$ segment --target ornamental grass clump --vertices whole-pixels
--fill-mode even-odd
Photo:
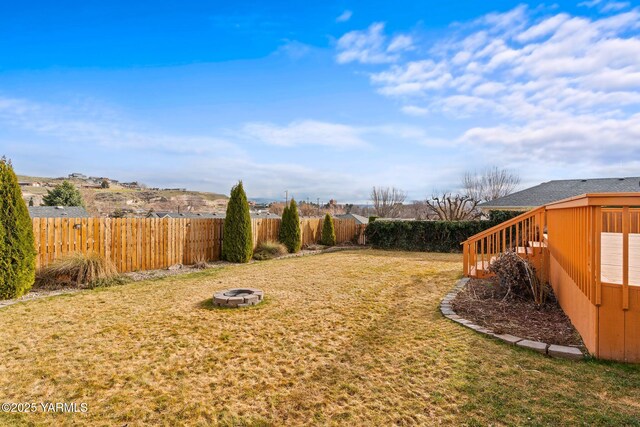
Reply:
[[[90,288],[120,283],[119,275],[115,266],[112,262],[94,251],[86,254],[78,253],[74,253],[54,261],[53,263],[39,270],[36,279],[36,288],[53,289],[68,287],[77,287]]]
[[[532,300],[539,307],[544,305],[550,292],[549,285],[540,281],[536,273],[535,267],[529,262],[518,255],[513,251],[508,251],[498,256],[489,268],[489,272],[494,273],[504,294],[504,300],[513,297],[518,297],[527,300]]]
[[[276,258],[281,256],[287,254],[288,250],[283,244],[278,242],[269,240],[269,241],[260,242],[254,252],[253,258],[256,260],[267,260]]]

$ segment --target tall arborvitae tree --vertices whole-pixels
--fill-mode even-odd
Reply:
[[[230,198],[228,203],[224,225],[223,235],[222,258],[230,262],[245,263],[251,259],[253,252],[253,246],[250,214],[248,201],[241,180],[237,185],[232,188]]]
[[[290,203],[283,213],[281,224],[280,236],[280,240],[287,248],[290,253],[297,253],[301,248],[301,232],[299,215],[297,205],[293,197]]]
[[[285,204],[282,214],[279,232],[279,241],[286,246],[287,236],[287,232],[288,230],[286,224],[290,223],[289,222],[289,208],[288,204]]]
[[[13,298],[21,296],[31,288],[35,279],[35,260],[36,254],[32,222],[26,204],[23,199],[16,175],[10,162],[3,157],[0,161],[0,224],[2,229],[3,241],[0,247],[0,269],[2,270],[0,282],[0,299]]]
[[[0,299],[4,299],[9,298],[5,295],[8,293],[6,291],[9,287],[9,279],[11,267],[11,262],[6,255],[6,233],[3,225],[1,220],[0,222]]]
[[[65,180],[62,184],[58,185],[51,190],[48,190],[46,195],[43,198],[43,204],[46,206],[84,206],[84,205],[80,191],[70,182]]]
[[[327,213],[323,221],[323,224],[321,240],[321,244],[329,246],[334,246],[336,243],[336,237],[333,218]]]

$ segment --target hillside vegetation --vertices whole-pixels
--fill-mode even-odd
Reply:
[[[80,180],[71,179],[70,181],[80,189],[87,209],[91,215],[105,216],[117,210],[123,210],[129,212],[141,214],[151,210],[158,211],[225,212],[228,197],[222,194],[192,191],[184,191],[172,189],[163,190],[142,188],[138,189],[127,188],[116,184],[111,184],[110,188],[92,188]],[[32,197],[35,206],[41,205],[43,196],[51,189],[62,182],[62,178],[31,177],[18,175],[18,180],[22,183],[32,183],[47,184],[47,186],[21,186],[23,197],[27,204]]]

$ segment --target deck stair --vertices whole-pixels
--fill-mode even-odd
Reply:
[[[514,251],[520,256],[532,262],[541,279],[546,279],[548,248],[546,229],[546,213],[544,207],[540,207],[504,222],[471,237],[463,243],[463,259],[465,276],[483,278],[490,276],[489,268],[499,255],[507,251]]]

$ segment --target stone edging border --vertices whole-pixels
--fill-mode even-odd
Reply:
[[[470,279],[468,278],[463,278],[458,281],[453,289],[445,296],[440,305],[440,312],[447,318],[479,333],[487,335],[498,339],[509,344],[529,349],[548,356],[572,360],[582,360],[587,356],[579,348],[545,343],[521,338],[508,334],[497,334],[490,330],[476,324],[457,315],[453,309],[452,302],[460,291],[464,288]]]

